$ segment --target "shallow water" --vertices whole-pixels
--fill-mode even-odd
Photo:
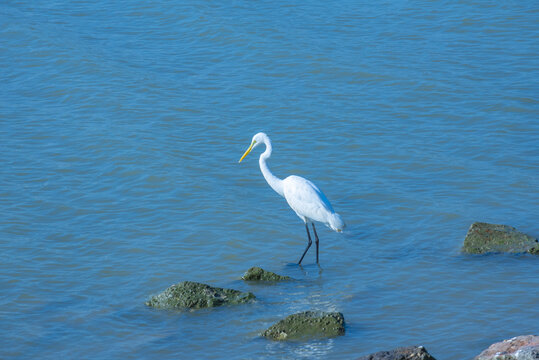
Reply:
[[[0,214],[1,358],[139,358],[328,359],[350,359],[376,351],[417,344],[424,345],[436,359],[470,359],[493,342],[521,334],[539,333],[538,258],[524,255],[462,256],[459,251],[468,227],[474,220],[507,224],[538,237],[539,90],[537,4],[533,2],[502,4],[495,2],[403,2],[363,3],[344,1],[337,4],[315,1],[299,4],[272,1],[171,3],[49,2],[6,1],[0,5],[0,65],[3,70],[0,91]],[[313,180],[324,192],[349,226],[344,234],[336,234],[320,225],[321,269],[314,264],[314,250],[306,256],[302,269],[295,265],[306,243],[303,224],[264,180],[258,169],[258,149],[238,164],[254,133],[263,130],[273,139],[274,154],[268,164],[276,176],[300,175]],[[250,305],[182,313],[152,310],[143,305],[148,296],[184,279],[255,292],[259,301]],[[260,332],[285,315],[309,309],[343,312],[347,335],[335,339],[296,343],[273,343],[259,337]],[[243,283],[239,278],[248,267],[257,265],[296,278],[298,282],[263,286]]]

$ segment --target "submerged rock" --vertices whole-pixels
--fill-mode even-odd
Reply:
[[[280,281],[293,280],[289,276],[285,276],[279,275],[275,273],[267,271],[259,267],[252,267],[243,275],[242,279],[248,281]]]
[[[539,254],[539,244],[538,240],[526,234],[520,232],[511,226],[476,222],[470,226],[462,248],[462,252],[470,254],[479,254],[491,252],[523,253],[527,252],[533,254]]]
[[[475,360],[535,360],[539,359],[539,336],[533,335],[522,335],[524,336],[519,336],[493,344],[473,359]]]
[[[245,303],[255,299],[255,295],[249,292],[243,292],[236,290],[213,287],[206,284],[188,281],[185,281],[171,286],[161,293],[150,298],[146,303],[146,305],[158,308],[173,309],[194,309],[221,306],[227,304],[236,304]]]
[[[262,336],[266,337],[273,340],[303,340],[317,338],[335,337],[340,335],[344,335],[345,331],[343,314],[338,312],[321,312],[307,311],[291,315],[273,325],[263,332]]]
[[[399,348],[389,351],[382,351],[365,356],[361,357],[356,360],[435,360],[435,358],[431,356],[423,346],[414,346],[410,347],[403,347]]]

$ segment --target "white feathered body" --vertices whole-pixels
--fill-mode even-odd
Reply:
[[[289,205],[304,222],[308,223],[315,221],[323,223],[335,231],[340,232],[344,229],[344,223],[339,215],[335,213],[329,201],[320,189],[310,181],[304,178],[293,175],[283,179],[283,195]]]

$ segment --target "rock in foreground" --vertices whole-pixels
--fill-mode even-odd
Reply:
[[[533,335],[524,335],[493,344],[473,359],[475,360],[534,360],[539,359],[539,336]]]
[[[431,356],[423,346],[413,346],[411,347],[405,347],[399,348],[389,351],[382,351],[365,356],[359,358],[358,360],[437,360]]]
[[[242,279],[248,281],[282,281],[291,280],[291,278],[287,276],[283,276],[272,272],[267,271],[259,267],[252,267],[243,275]]]
[[[344,318],[342,314],[338,312],[330,312],[332,313],[322,312],[307,311],[291,315],[273,325],[261,334],[261,335],[273,340],[305,340],[319,338],[335,337],[340,335],[344,335],[345,331],[344,324]]]
[[[470,254],[481,254],[491,252],[522,253],[528,252],[534,254],[539,254],[539,244],[538,240],[526,234],[520,232],[511,226],[476,222],[470,226],[464,242],[462,252]]]
[[[158,308],[171,309],[194,309],[221,306],[227,304],[236,304],[245,303],[255,299],[254,294],[247,292],[243,292],[236,290],[213,287],[206,284],[187,281],[185,281],[171,286],[161,293],[150,298],[146,303],[146,305]]]

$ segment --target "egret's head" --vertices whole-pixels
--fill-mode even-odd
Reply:
[[[269,139],[267,135],[262,132],[260,132],[253,136],[251,144],[249,147],[240,159],[239,162],[240,162],[255,148],[262,143],[269,143]]]

